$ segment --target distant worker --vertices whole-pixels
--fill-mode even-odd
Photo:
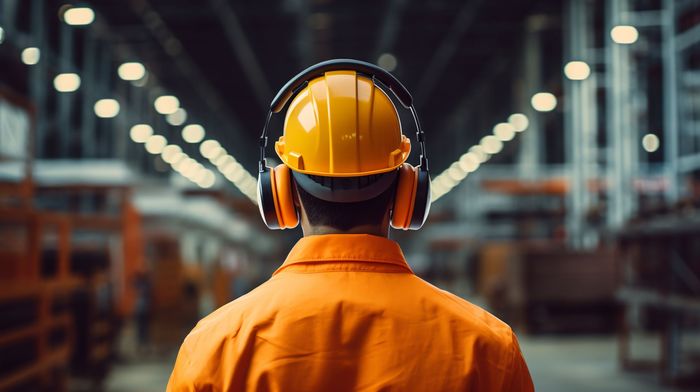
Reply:
[[[435,287],[414,275],[397,243],[388,239],[389,227],[406,230],[422,227],[430,207],[430,184],[423,136],[409,92],[389,73],[369,63],[352,60],[332,60],[312,66],[287,83],[273,100],[260,143],[258,202],[263,219],[269,228],[294,228],[300,221],[304,237],[293,247],[286,260],[267,282],[202,319],[182,343],[168,386],[169,391],[533,391],[533,385],[516,338],[510,327],[485,311],[456,296]],[[420,164],[417,168],[405,163],[410,153],[410,140],[403,135],[397,110],[386,93],[389,89],[403,106],[411,110],[417,129]],[[283,163],[274,168],[266,167],[265,152],[269,119],[289,103],[282,137],[275,143],[275,150]]]

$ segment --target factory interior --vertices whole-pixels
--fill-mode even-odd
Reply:
[[[145,392],[165,390],[181,342],[200,319],[269,279],[302,234],[301,228],[271,232],[261,220],[257,204],[258,141],[271,100],[280,87],[307,66],[333,58],[350,58],[371,62],[394,74],[411,92],[420,115],[430,162],[432,201],[427,222],[420,231],[391,230],[416,275],[491,312],[514,328],[537,391],[700,391],[700,0],[359,0],[344,2],[337,0],[0,0],[0,391],[66,391]],[[271,141],[283,134],[283,115],[275,115],[270,122]],[[411,138],[415,131],[410,114],[399,109],[403,133]],[[281,160],[270,151],[267,164],[277,165]],[[418,161],[415,145],[409,161]]]

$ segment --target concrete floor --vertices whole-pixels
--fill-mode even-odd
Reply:
[[[654,391],[669,392],[677,390],[659,386],[658,378],[653,374],[632,374],[619,371],[616,360],[617,350],[615,339],[611,337],[598,337],[534,338],[522,337],[521,345],[538,392],[582,392],[586,391],[607,392],[649,392]],[[174,358],[168,355],[166,359],[151,359],[128,362],[116,366],[109,377],[106,390],[110,392],[149,392],[164,391]]]
[[[661,387],[657,374],[623,372],[619,370],[617,362],[617,345],[614,337],[562,337],[530,338],[525,337],[520,339],[521,347],[538,392],[582,392],[586,391],[625,392],[678,391],[675,389]]]

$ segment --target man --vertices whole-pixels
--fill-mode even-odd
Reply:
[[[299,219],[305,236],[293,247],[286,260],[266,283],[204,318],[184,340],[168,386],[169,391],[530,391],[534,388],[515,336],[507,325],[485,311],[416,277],[407,263],[398,244],[388,238],[390,226],[415,229],[423,223],[429,205],[421,207],[421,192],[429,193],[426,162],[418,170],[405,163],[410,150],[393,103],[375,80],[390,88],[404,105],[411,108],[409,93],[386,72],[357,61],[341,60],[322,63],[301,73],[280,92],[281,102],[273,102],[273,112],[293,97],[285,122],[285,133],[276,144],[276,151],[285,164],[267,170],[262,159],[259,201],[264,220],[270,227],[294,227]],[[423,169],[427,183],[418,175]]]

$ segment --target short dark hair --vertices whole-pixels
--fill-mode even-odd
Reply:
[[[366,225],[377,225],[381,224],[385,214],[394,195],[395,186],[390,186],[376,197],[365,201],[341,203],[322,200],[312,195],[300,186],[296,186],[297,193],[305,211],[310,224],[320,226],[329,226],[342,231],[347,231],[357,226]]]

